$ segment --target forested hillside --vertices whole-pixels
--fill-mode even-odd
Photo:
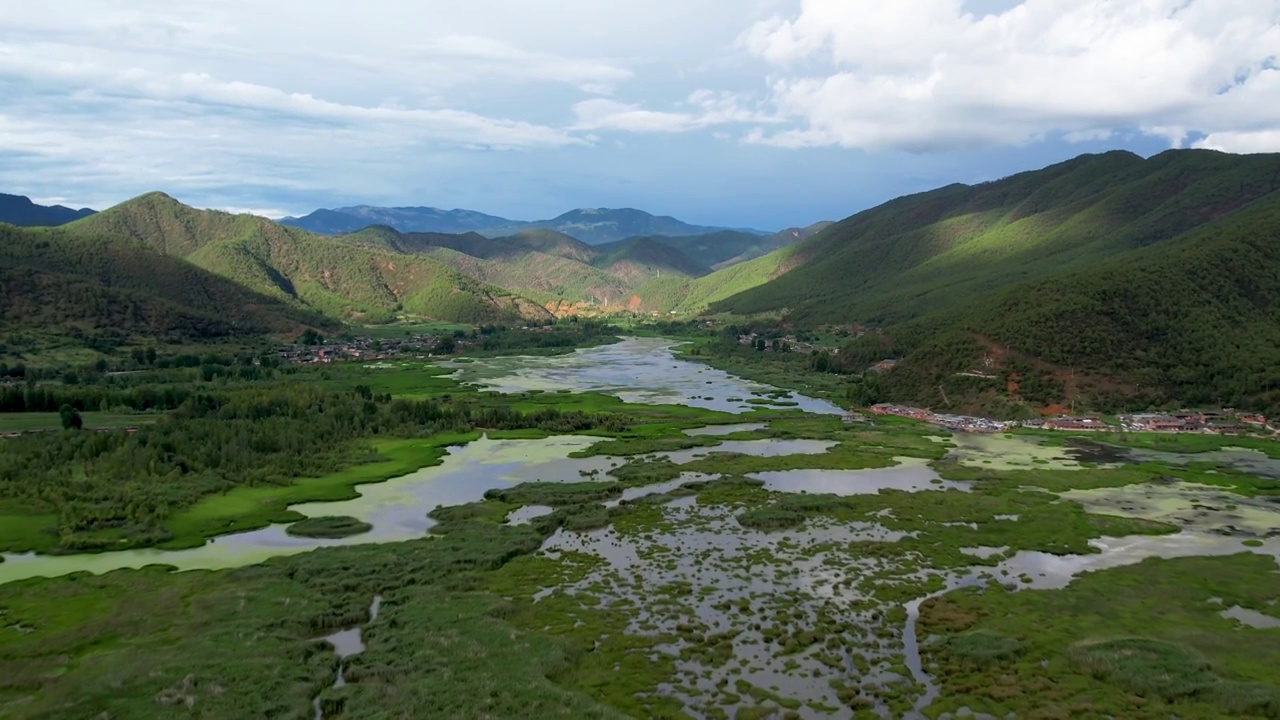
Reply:
[[[281,226],[262,217],[192,209],[161,193],[151,193],[67,226],[68,232],[129,238],[164,253],[180,257],[256,291],[338,318],[380,322],[400,311],[448,321],[481,322],[522,317],[545,317],[548,313],[538,305],[508,291],[481,282],[429,257],[408,254],[394,245],[396,235],[378,238],[376,230],[362,243],[347,242]]]
[[[526,230],[509,237],[489,238],[478,234],[400,233],[386,226],[374,226],[338,239],[395,252],[429,256],[477,280],[517,292],[551,307],[603,311],[628,307],[637,310],[658,308],[667,298],[639,292],[648,279],[662,277],[687,279],[707,274],[710,269],[686,257],[680,250],[647,237],[591,246],[549,229]]]
[[[676,248],[692,260],[708,267],[717,269],[744,262],[807,239],[830,226],[831,222],[824,221],[802,228],[789,228],[772,235],[763,236],[753,233],[729,230],[699,235],[670,237],[653,235],[650,239]]]
[[[1105,403],[1170,401],[1273,405],[1280,334],[1280,155],[1235,156],[1205,151],[1170,151],[1148,159],[1121,152],[1090,156],[979,186],[955,185],[899,199],[847,219],[802,244],[778,253],[796,266],[770,282],[713,305],[714,310],[746,314],[785,310],[787,321],[802,326],[834,324],[875,329],[849,356],[869,360],[898,356],[905,361],[883,379],[884,390],[891,397],[942,402],[949,386],[952,396],[1018,387],[1018,372],[1004,373],[1003,384],[953,379],[985,358],[998,368],[1006,357],[1049,377],[1039,402],[1093,398]]]
[[[136,243],[107,236],[74,236],[58,231],[26,231],[0,224],[0,335],[13,351],[28,352],[59,344],[102,348],[135,341],[186,342],[271,333],[297,333],[307,326],[330,330],[336,323],[319,315],[263,295],[176,258],[168,257]]]

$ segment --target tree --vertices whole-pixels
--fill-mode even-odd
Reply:
[[[879,376],[873,373],[867,373],[849,385],[847,396],[850,403],[857,407],[868,407],[880,402]]]
[[[59,413],[63,429],[73,429],[78,430],[82,428],[83,424],[83,419],[77,410],[69,404],[64,404],[59,409]]]
[[[319,345],[324,343],[324,338],[315,329],[309,328],[303,332],[298,341],[301,344],[309,346]]]

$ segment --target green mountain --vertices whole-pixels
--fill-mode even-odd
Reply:
[[[1014,388],[1014,395],[1040,404],[1083,399],[1101,404],[1170,402],[1280,405],[1280,301],[1280,155],[1235,156],[1206,151],[1169,151],[1147,159],[1123,152],[1083,156],[1058,165],[975,186],[955,185],[898,199],[850,217],[805,242],[776,252],[778,277],[712,305],[712,309],[746,315],[785,310],[788,321],[803,326],[862,325],[878,330],[841,355],[854,363],[891,355],[904,359],[883,381],[889,396],[933,402]]]
[[[84,346],[102,348],[145,340],[188,342],[276,333],[296,333],[309,326],[328,330],[337,326],[333,321],[275,298],[265,296],[178,258],[167,256],[136,242],[109,236],[73,234],[58,230],[24,230],[0,224],[0,333],[10,353],[39,351],[52,346]]]
[[[712,304],[729,299],[781,276],[800,264],[803,260],[795,258],[791,248],[784,249],[749,261],[725,267],[700,277],[669,275],[649,278],[636,287],[636,293],[645,309],[653,309],[663,312],[673,311],[683,314],[699,313],[708,309]]]
[[[513,224],[513,220],[462,209],[444,210],[431,207],[378,207],[361,205],[332,209],[320,209],[302,217],[288,217],[280,219],[279,224],[295,227],[322,234],[338,234],[355,232],[373,225],[384,225],[406,232],[462,233]]]
[[[695,277],[707,274],[710,269],[686,256],[678,249],[649,238],[634,238],[595,246],[597,255],[592,264],[596,267],[633,283],[641,282],[652,276],[659,276],[664,272],[682,276]]]
[[[336,239],[391,251],[429,256],[472,278],[519,293],[557,311],[624,309],[650,309],[651,304],[664,302],[661,298],[638,295],[636,289],[648,280],[656,277],[687,278],[707,274],[710,269],[691,260],[677,249],[645,237],[593,246],[547,229],[524,230],[511,237],[488,238],[478,234],[400,233],[386,226],[374,226]]]
[[[279,224],[328,235],[353,233],[375,225],[387,226],[405,233],[428,233],[461,234],[477,232],[493,238],[514,236],[529,231],[547,230],[566,234],[590,244],[608,243],[632,237],[649,236],[688,236],[719,231],[725,229],[691,225],[669,216],[658,216],[636,209],[587,208],[572,210],[549,220],[529,221],[514,220],[463,209],[444,210],[431,207],[379,207],[362,205],[332,209],[320,209],[302,217],[288,217],[280,219]],[[757,231],[740,231],[758,238],[769,234]]]
[[[258,216],[193,209],[162,193],[150,193],[66,226],[69,233],[123,237],[203,267],[253,290],[337,318],[382,322],[400,311],[448,321],[481,322],[522,317],[545,317],[548,313],[537,304],[505,290],[477,281],[438,261],[392,246],[399,239],[378,229],[366,236],[371,241],[355,243],[282,226]]]
[[[93,210],[86,208],[74,209],[60,205],[44,206],[36,204],[27,197],[0,193],[0,223],[6,223],[17,226],[59,226],[93,214]]]
[[[698,235],[669,237],[665,236],[651,236],[650,239],[676,248],[692,260],[710,268],[720,268],[747,261],[795,243],[805,240],[834,223],[821,221],[805,228],[791,228],[772,235],[763,236],[748,232],[728,230]]]
[[[634,237],[661,236],[690,236],[715,232],[726,229],[692,225],[668,216],[656,216],[638,209],[583,208],[567,212],[553,219],[530,222],[517,222],[477,230],[490,237],[510,236],[522,230],[539,229],[550,229],[573,237],[592,245],[608,243]],[[769,233],[745,230],[761,236]]]
[[[593,247],[574,238],[554,230],[534,228],[519,231],[506,237],[507,241],[529,249],[589,264],[597,257],[598,253]]]

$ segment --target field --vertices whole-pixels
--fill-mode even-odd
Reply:
[[[57,413],[0,413],[0,433],[62,429],[61,416]],[[124,413],[85,412],[81,414],[86,429],[106,429],[130,427],[156,422],[157,416],[146,414]]]

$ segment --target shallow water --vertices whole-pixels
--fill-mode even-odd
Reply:
[[[670,481],[623,489],[622,495],[612,500],[604,502],[604,506],[609,508],[616,507],[624,502],[636,500],[643,497],[671,492],[678,489],[688,483],[713,479],[715,476],[698,473],[683,473],[677,478]],[[678,500],[693,500],[692,496]]]
[[[655,454],[660,457],[664,457],[677,464],[683,464],[707,457],[715,453],[732,453],[762,457],[773,457],[789,455],[812,455],[823,454],[839,443],[833,441],[798,439],[763,439],[744,441],[725,441],[716,446],[692,448]]]
[[[946,456],[965,465],[1001,470],[1037,469],[1044,470],[1084,470],[1088,462],[1104,467],[1115,464],[1093,462],[1100,459],[1081,449],[1070,445],[1058,446],[1048,444],[1039,437],[1024,435],[1008,435],[997,433],[969,433],[959,432],[949,438],[956,447]]]
[[[883,633],[899,634],[901,629],[878,628],[879,613],[853,604],[867,597],[857,588],[861,578],[884,566],[882,560],[848,550],[866,542],[892,542],[906,536],[873,523],[834,523],[816,519],[803,529],[782,533],[764,533],[741,527],[727,509],[686,502],[666,506],[668,522],[655,532],[622,533],[612,527],[583,533],[559,531],[544,544],[543,552],[553,558],[566,551],[594,554],[607,564],[573,585],[529,590],[536,602],[554,593],[596,595],[604,606],[627,607],[633,618],[628,633],[670,633],[681,638],[658,649],[676,656],[697,647],[699,633],[681,633],[682,626],[695,625],[710,633],[733,631],[731,659],[725,664],[705,664],[695,656],[676,659],[681,684],[664,686],[661,691],[686,703],[686,713],[694,717],[709,717],[711,707],[733,715],[737,709],[754,703],[719,694],[721,680],[731,688],[740,680],[784,697],[819,701],[838,710],[833,714],[819,714],[804,705],[796,710],[803,717],[851,718],[852,711],[842,706],[829,683],[834,678],[866,685],[897,677],[889,669],[892,642]],[[779,644],[796,632],[816,629],[841,635],[843,647],[856,647],[872,660],[873,667],[864,677],[849,664],[835,668],[815,657],[820,644],[795,653],[781,654]],[[780,636],[768,632],[781,621],[776,614],[785,611],[787,632]]]
[[[1258,629],[1267,629],[1280,628],[1280,617],[1265,614],[1257,611],[1237,606],[1233,606],[1219,613],[1223,618],[1232,619],[1247,627]]]
[[[1174,465],[1185,465],[1191,463],[1212,463],[1232,468],[1247,474],[1274,479],[1280,479],[1280,459],[1273,459],[1260,451],[1237,447],[1199,453],[1176,453],[1137,449],[1129,451],[1130,456],[1137,462],[1153,461]]]
[[[336,632],[325,637],[324,641],[330,644],[333,648],[335,655],[341,660],[364,652],[366,648],[362,638],[362,626]],[[382,603],[382,596],[374,596],[369,609],[369,619],[366,626],[377,619]],[[347,683],[345,679],[345,666],[340,662],[332,688],[343,688]],[[320,696],[316,696],[313,700],[312,704],[314,720],[322,720],[324,716]]]
[[[1163,483],[1146,483],[1121,487],[1063,492],[1062,497],[1079,503],[1091,512],[1165,522],[1200,532],[1249,538],[1280,537],[1280,497],[1248,497],[1235,494],[1219,487],[1178,481]]]
[[[600,441],[596,437],[560,436],[542,440],[493,440],[486,437],[463,446],[454,447],[438,466],[428,467],[387,482],[357,486],[360,496],[350,501],[296,504],[290,508],[308,516],[343,515],[355,517],[375,526],[370,532],[350,538],[326,539],[292,537],[286,534],[284,524],[252,531],[217,537],[197,548],[168,551],[151,548],[103,553],[56,556],[28,554],[6,554],[0,566],[0,583],[36,576],[54,576],[80,571],[100,573],[123,568],[137,568],[152,564],[170,565],[180,569],[219,569],[253,564],[272,557],[295,554],[321,547],[407,540],[424,536],[436,523],[425,515],[436,507],[480,501],[487,489],[510,487],[525,481],[573,482],[582,480],[580,472],[609,469],[609,458],[572,459],[566,456]]]
[[[749,473],[750,476],[764,481],[766,489],[777,492],[834,494],[843,496],[875,493],[888,489],[912,492],[949,489],[966,490],[970,489],[970,483],[945,481],[928,465],[929,460],[902,457],[894,459],[900,464],[893,467],[857,470],[820,470],[808,469]]]
[[[1153,536],[1104,537],[1091,540],[1090,545],[1100,550],[1097,554],[1059,556],[1041,552],[1021,551],[1001,563],[997,569],[998,574],[1007,571],[1009,578],[1025,577],[1022,587],[1034,589],[1059,589],[1067,586],[1075,578],[1083,573],[1132,565],[1154,557],[1170,559],[1174,558],[1204,556],[1223,556],[1247,552],[1274,557],[1280,567],[1280,538],[1270,540],[1257,547],[1246,546],[1241,538],[1208,535],[1192,532],[1186,532],[1175,535]]]
[[[506,523],[515,526],[527,524],[537,518],[546,516],[554,512],[554,508],[550,506],[540,505],[526,505],[511,511],[506,518]]]
[[[445,362],[440,365],[457,369],[452,377],[503,393],[516,393],[537,390],[554,392],[568,389],[577,392],[595,391],[614,395],[627,402],[649,404],[678,404],[733,413],[751,412],[758,407],[745,402],[756,394],[777,391],[773,387],[749,381],[701,364],[678,359],[669,350],[678,343],[662,338],[628,338],[617,344],[577,350],[571,354],[549,357],[520,356],[477,359],[467,363]],[[843,414],[843,409],[829,402],[789,393],[785,400],[799,404],[785,408],[823,414]]]
[[[737,424],[708,426],[683,430],[684,434],[691,436],[716,436],[727,435],[739,432],[748,432],[765,429],[768,423],[739,423]]]

